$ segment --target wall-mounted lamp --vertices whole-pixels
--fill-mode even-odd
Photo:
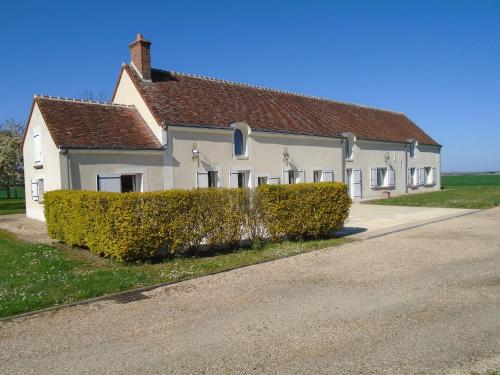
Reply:
[[[192,158],[193,162],[195,160],[199,160],[199,150],[197,148],[197,144],[195,143],[193,143],[192,150]]]
[[[285,162],[288,162],[289,158],[289,155],[287,147],[285,145],[283,153],[283,157]]]

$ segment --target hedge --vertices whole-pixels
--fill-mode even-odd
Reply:
[[[269,239],[320,237],[340,229],[348,215],[350,203],[345,184],[336,183],[261,186],[255,190],[215,188],[138,193],[117,193],[65,190],[46,192],[44,196],[45,213],[49,236],[73,246],[87,247],[91,252],[119,260],[132,261],[163,257],[184,250],[197,249],[201,247],[232,247],[244,240],[253,240],[264,237]]]

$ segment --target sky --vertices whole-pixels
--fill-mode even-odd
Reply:
[[[500,1],[475,0],[391,1],[215,1],[42,1],[3,2],[0,13],[3,40],[0,57],[0,121],[10,118],[26,121],[34,94],[80,98],[86,91],[111,96],[122,63],[130,60],[128,45],[140,31],[152,43],[152,66],[158,68],[208,76],[378,107],[403,112],[442,145],[442,168],[444,172],[500,170]]]

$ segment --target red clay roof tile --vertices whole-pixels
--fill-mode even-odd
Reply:
[[[158,122],[170,125],[197,125],[229,127],[232,122],[246,121],[253,130],[293,133],[332,137],[339,137],[342,133],[350,132],[360,139],[405,142],[409,139],[415,139],[421,144],[438,145],[438,143],[423,131],[404,114],[331,100],[312,97],[206,78],[152,69],[152,82],[143,81],[129,64],[123,67],[128,73]]]
[[[81,101],[43,97],[36,97],[35,102],[39,108],[55,144],[59,147],[114,149],[160,149],[161,145],[138,112],[135,107],[111,104],[100,104]]]

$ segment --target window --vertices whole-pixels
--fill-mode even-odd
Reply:
[[[246,150],[245,149],[244,137],[242,131],[239,129],[235,129],[234,134],[234,152],[235,156],[241,156],[245,155]]]
[[[391,187],[395,187],[395,173],[394,169],[390,168],[371,168],[371,188]]]
[[[259,186],[263,185],[267,185],[268,183],[268,177],[258,177],[257,180],[257,185]]]
[[[140,175],[130,174],[119,175],[117,174],[111,174],[109,175],[97,175],[97,187],[98,191],[115,192],[120,192],[124,193],[129,192],[135,192],[141,189],[137,187],[141,185],[139,184]]]
[[[42,154],[42,148],[41,135],[40,131],[36,131],[33,136],[34,148],[34,163],[35,167],[40,167],[43,165]]]
[[[230,187],[233,188],[244,188],[249,187],[249,171],[233,171],[231,172],[230,173]]]
[[[416,168],[413,167],[408,169],[408,186],[418,186],[419,182],[419,178],[418,171],[420,171]]]
[[[37,201],[40,203],[44,202],[43,201],[44,191],[44,180],[42,179],[35,179],[31,180],[31,196],[33,201]]]
[[[322,181],[322,177],[323,171],[321,170],[314,170],[313,173],[313,180],[316,184],[316,182],[320,182]]]
[[[344,150],[344,155],[345,159],[352,159],[352,146],[351,142],[348,138],[344,138],[344,144],[343,142]]]
[[[295,184],[296,182],[296,180],[295,171],[291,170],[284,172],[285,176],[285,182],[288,184]]]
[[[414,141],[410,143],[409,150],[409,154],[410,158],[415,158],[415,156],[416,142]]]
[[[218,187],[218,172],[216,171],[209,171],[208,174],[208,187]]]

